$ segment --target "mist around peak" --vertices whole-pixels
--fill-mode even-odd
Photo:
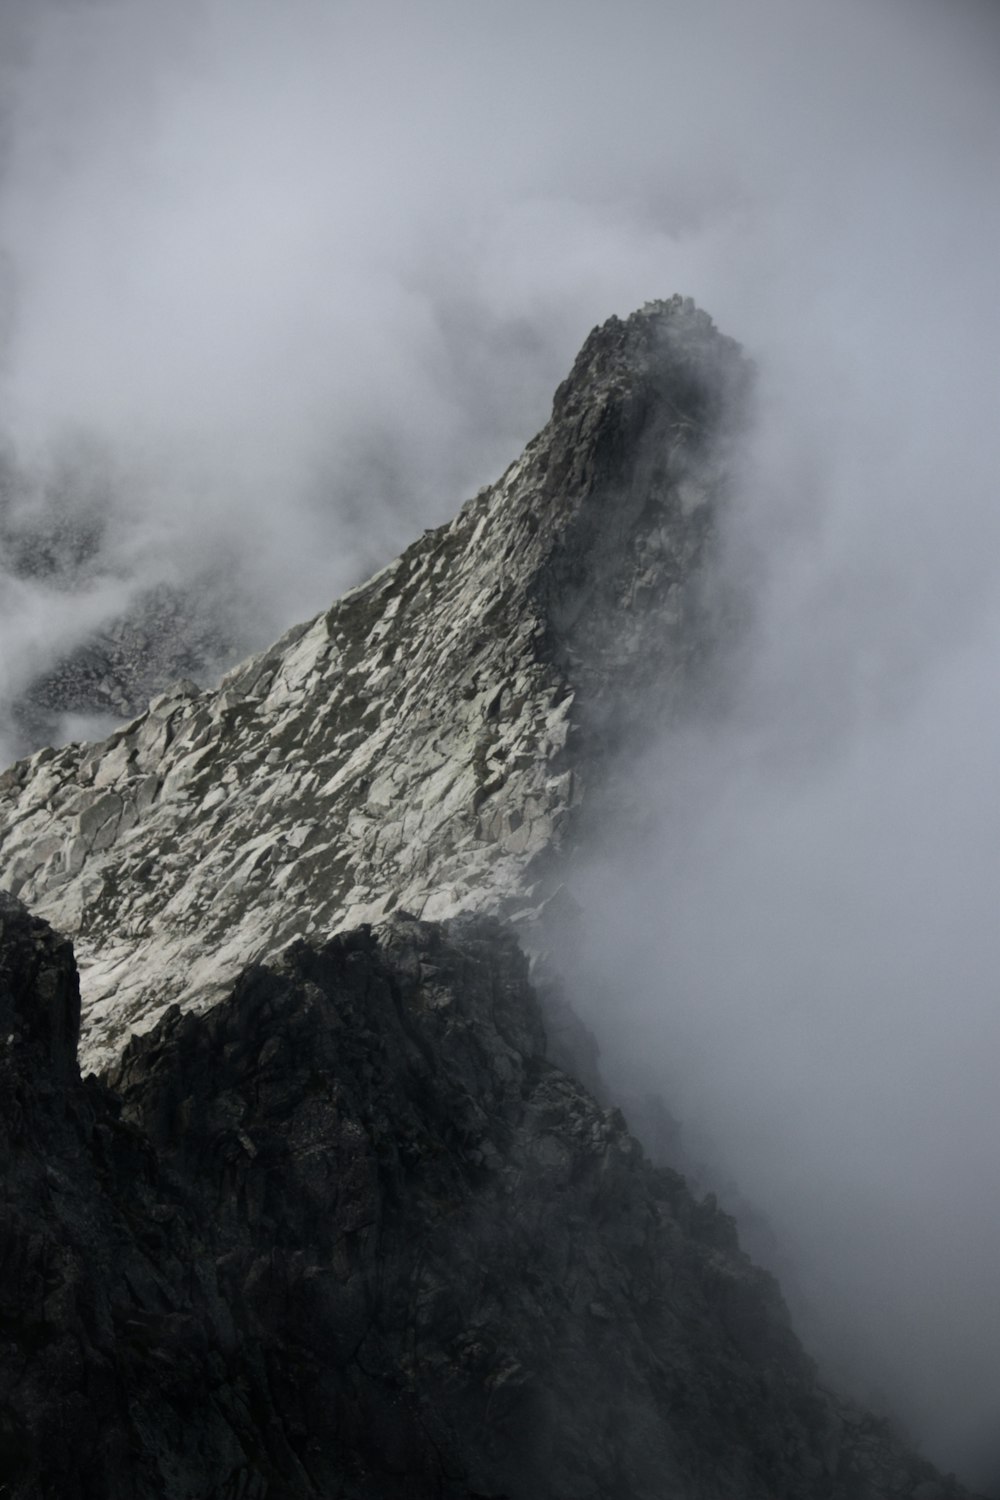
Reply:
[[[536,429],[590,326],[678,290],[692,296],[757,362],[761,421],[725,526],[720,586],[747,597],[750,623],[707,718],[679,728],[636,771],[648,831],[577,876],[592,903],[595,963],[614,951],[613,1012],[593,1006],[608,1068],[627,1083],[650,1071],[685,1124],[773,1224],[818,1342],[854,1379],[881,1385],[932,1457],[984,1485],[994,1482],[1000,1333],[992,1312],[998,1229],[994,1096],[997,855],[998,448],[995,351],[1000,347],[997,22],[987,5],[713,0],[691,12],[643,3],[404,7],[211,0],[13,4],[0,16],[0,430],[3,442],[0,741],[13,754],[10,707],[34,680],[161,584],[220,609],[235,653],[316,610],[503,469]],[[25,535],[57,566],[23,565]]]
[[[189,0],[166,11],[151,0],[11,0],[0,21],[0,426],[10,502],[51,551],[53,489],[99,524],[101,541],[86,566],[27,581],[33,605],[5,607],[5,718],[43,659],[51,665],[160,584],[211,609],[222,578],[226,655],[260,646],[367,574],[502,470],[537,428],[588,327],[678,289],[688,294],[792,388],[832,360],[846,381],[902,329],[924,333],[918,361],[902,356],[864,394],[903,412],[929,368],[951,389],[953,356],[976,390],[974,363],[990,345],[995,120],[990,14],[973,6],[712,3],[685,17],[636,1],[612,15],[596,4],[500,5],[487,16],[443,0],[427,7],[338,5]],[[3,523],[5,596],[18,600],[24,575]],[[821,419],[802,445],[834,441]]]

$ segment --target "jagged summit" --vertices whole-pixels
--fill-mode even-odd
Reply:
[[[675,298],[594,330],[556,396],[551,420],[504,476],[380,573],[207,691],[181,681],[102,744],[41,751],[0,777],[0,878],[74,941],[82,965],[82,1062],[106,1075],[81,1079],[74,1050],[81,1007],[71,946],[12,897],[0,896],[0,1265],[0,1486],[16,1500],[266,1500],[568,1500],[961,1500],[963,1489],[914,1455],[890,1425],[826,1390],[792,1332],[776,1285],[741,1252],[733,1222],[668,1168],[653,1168],[621,1119],[555,1064],[516,935],[554,895],[585,815],[599,820],[621,742],[680,703],[706,645],[701,585],[750,377],[742,352],[689,303]]]
[[[719,334],[710,315],[688,298],[677,295],[669,299],[652,300],[623,320],[614,315],[591,331],[580,350],[569,374],[556,390],[552,413],[556,422],[593,403],[596,394],[616,392],[621,399],[633,395],[659,396],[678,404],[685,374],[692,384],[683,404],[689,405],[700,399],[706,408],[714,404],[717,416],[733,394],[733,384],[741,384],[750,369],[735,341]]]
[[[433,919],[472,909],[516,916],[537,907],[557,884],[560,857],[618,739],[634,729],[637,709],[669,713],[702,646],[697,586],[725,476],[728,431],[738,422],[750,371],[739,349],[688,301],[675,298],[594,330],[555,398],[552,419],[496,484],[478,493],[451,523],[422,536],[386,569],[205,692],[182,682],[151,702],[148,712],[101,743],[44,750],[5,773],[0,790],[2,881],[75,941],[84,980],[84,1056],[93,1066],[108,1063],[133,1029],[146,1027],[171,1003],[208,1005],[247,961],[275,954],[291,939],[379,918],[398,905]]]

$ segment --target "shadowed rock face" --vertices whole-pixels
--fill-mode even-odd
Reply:
[[[133,1029],[146,1027],[174,1001],[197,1008],[220,996],[246,961],[276,954],[290,940],[381,918],[397,904],[433,919],[472,909],[528,918],[556,887],[562,856],[622,740],[634,743],[640,723],[675,710],[708,643],[699,589],[716,510],[724,495],[729,445],[746,403],[749,369],[737,346],[689,303],[677,298],[594,330],[555,399],[552,420],[499,482],[473,499],[452,523],[425,535],[376,577],[205,692],[183,682],[153,702],[145,715],[101,744],[42,751],[5,775],[0,786],[0,858],[9,888],[74,938],[83,976],[85,1057],[94,1067],[110,1065]]]
[[[0,902],[0,1004],[7,1038],[0,1054],[3,1212],[0,1229],[0,1481],[9,1500],[475,1500],[663,1500],[862,1500],[862,1496],[935,1500],[963,1493],[906,1452],[887,1426],[827,1394],[793,1336],[775,1285],[739,1251],[732,1220],[691,1197],[681,1177],[651,1167],[622,1120],[549,1062],[525,961],[508,929],[484,917],[432,924],[405,917],[340,935],[319,949],[300,942],[274,967],[247,970],[225,1001],[201,1016],[175,1009],[129,1046],[109,1086],[79,1079],[74,1057],[75,977],[70,946],[7,897]]]

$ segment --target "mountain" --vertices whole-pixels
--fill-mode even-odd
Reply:
[[[941,1500],[966,1493],[911,1452],[890,1425],[828,1391],[794,1335],[776,1284],[741,1251],[733,1221],[665,1165],[653,1166],[617,1111],[572,1075],[591,1059],[547,982],[542,1005],[524,949],[539,954],[575,847],[630,811],[622,758],[696,697],[718,632],[732,628],[706,587],[715,529],[753,392],[750,363],[690,302],[676,297],[594,330],[556,396],[550,422],[501,479],[378,575],[206,691],[181,681],[103,743],[39,750],[0,781],[0,855],[9,895],[0,902],[0,1111],[5,1140],[0,1266],[0,1494],[42,1500],[377,1500],[585,1500]]]
[[[707,643],[698,590],[715,508],[725,488],[726,437],[740,422],[751,373],[736,344],[717,333],[707,315],[678,298],[594,331],[556,395],[551,421],[497,484],[479,493],[451,524],[427,533],[380,574],[204,692],[182,681],[102,744],[44,749],[6,774],[0,787],[0,853],[9,889],[75,941],[85,990],[84,1058],[107,1066],[132,1030],[150,1025],[172,1002],[203,1007],[219,997],[245,963],[277,954],[290,940],[377,919],[399,905],[431,919],[473,910],[513,915],[535,908],[555,893],[561,851],[613,764],[614,752],[676,706]]]

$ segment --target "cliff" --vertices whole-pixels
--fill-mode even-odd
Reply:
[[[956,1500],[965,1492],[913,1454],[890,1426],[828,1391],[794,1335],[775,1283],[741,1252],[733,1222],[671,1170],[651,1165],[620,1114],[556,1064],[524,951],[542,928],[577,843],[619,812],[615,775],[645,734],[684,711],[718,629],[704,587],[752,379],[743,353],[686,300],[675,298],[594,330],[555,398],[551,420],[504,476],[375,577],[204,692],[181,681],[103,743],[41,750],[0,777],[0,971],[0,1494],[22,1500],[710,1500]]]
[[[314,946],[299,941],[273,966],[248,969],[222,1002],[200,1017],[173,1007],[150,1033],[133,1039],[107,1084],[79,1078],[74,1050],[80,1003],[70,945],[8,897],[0,898],[0,1122],[6,1146],[0,1167],[0,1483],[10,1500],[574,1500],[869,1500],[954,1500],[963,1493],[909,1453],[887,1425],[827,1393],[794,1336],[775,1284],[739,1250],[733,1223],[709,1201],[697,1203],[676,1173],[651,1167],[622,1119],[549,1062],[525,960],[508,930],[487,917],[428,924],[402,914]]]
[[[676,706],[707,643],[699,602],[701,568],[726,482],[727,443],[747,400],[749,369],[736,344],[718,334],[706,315],[678,297],[594,330],[556,396],[551,421],[497,484],[483,491],[448,525],[426,534],[380,574],[204,692],[183,681],[153,701],[146,713],[102,743],[42,750],[0,778],[0,858],[7,887],[74,940],[84,985],[84,1056],[93,1067],[109,1065],[133,1029],[147,1027],[173,1002],[202,1007],[219,997],[246,962],[275,955],[291,940],[377,919],[398,905],[432,919],[472,910],[518,917],[551,897],[572,827],[604,780],[615,749]]]

